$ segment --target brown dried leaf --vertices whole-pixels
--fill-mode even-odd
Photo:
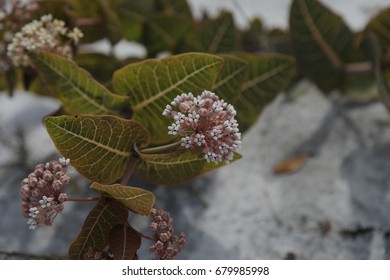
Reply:
[[[274,171],[275,174],[287,174],[295,172],[299,170],[305,164],[307,157],[306,155],[300,155],[296,156],[293,156],[283,160],[275,166]]]

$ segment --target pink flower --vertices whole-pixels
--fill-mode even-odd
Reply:
[[[44,164],[37,165],[34,171],[27,176],[21,183],[20,193],[22,201],[22,208],[24,217],[28,218],[27,225],[28,223],[30,229],[35,229],[37,225],[52,225],[55,218],[63,209],[63,204],[67,199],[67,195],[62,191],[64,186],[68,184],[70,179],[67,174],[67,168],[69,164],[69,159],[61,158],[58,161],[54,161]]]
[[[157,259],[163,260],[167,260],[174,259],[181,250],[185,246],[186,240],[184,233],[180,233],[179,236],[174,235],[174,229],[172,223],[172,219],[169,213],[161,209],[151,209],[150,216],[153,220],[149,227],[155,234],[154,235],[155,243],[149,247],[149,251],[155,254]]]
[[[241,134],[238,128],[238,124],[235,118],[236,112],[233,106],[227,103],[212,92],[206,90],[199,96],[195,97],[190,93],[184,93],[178,96],[167,106],[163,113],[164,116],[173,118],[174,122],[168,127],[168,134],[183,136],[181,140],[181,145],[188,149],[200,149],[205,155],[205,159],[209,162],[213,162],[217,164],[223,161],[228,163],[233,159],[234,153],[241,147]],[[178,111],[175,111],[172,107],[178,107]]]

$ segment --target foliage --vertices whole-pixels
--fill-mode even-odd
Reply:
[[[16,68],[12,66],[0,74],[0,85],[11,92],[14,87],[22,85],[40,94],[48,94],[62,101],[61,116],[49,116],[45,118],[45,126],[59,152],[71,162],[78,172],[92,182],[91,188],[100,193],[100,199],[87,217],[81,231],[69,248],[69,258],[84,259],[91,253],[100,252],[108,246],[116,259],[136,259],[141,240],[140,234],[127,223],[128,211],[147,216],[155,204],[153,193],[133,186],[126,186],[133,171],[140,178],[153,184],[177,185],[225,165],[206,162],[201,151],[184,149],[176,136],[166,133],[171,121],[161,115],[168,104],[181,93],[191,92],[195,95],[205,90],[213,91],[236,109],[241,133],[250,128],[264,108],[282,91],[304,76],[311,80],[326,94],[336,89],[349,94],[350,88],[373,83],[375,74],[379,90],[386,105],[390,109],[389,73],[387,68],[390,58],[390,9],[384,10],[370,21],[362,32],[355,34],[337,14],[317,0],[292,0],[289,19],[290,30],[266,30],[259,19],[254,19],[247,30],[237,28],[231,13],[225,11],[215,18],[193,19],[187,2],[178,0],[117,0],[113,1],[45,0],[32,18],[37,18],[43,14],[50,13],[62,19],[71,26],[79,27],[85,33],[81,43],[89,43],[107,37],[113,46],[124,38],[145,45],[148,59],[131,58],[121,61],[111,54],[77,53],[77,47],[73,48],[73,59],[43,50],[28,53],[32,66]],[[165,51],[173,54],[163,59],[154,58]],[[1,59],[9,63],[9,58],[2,54]],[[242,156],[235,152],[233,162]],[[24,22],[18,22],[18,29]]]

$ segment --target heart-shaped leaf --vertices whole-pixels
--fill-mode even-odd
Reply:
[[[239,97],[240,96],[242,84],[248,79],[249,68],[249,64],[246,60],[233,55],[220,55],[224,60],[223,66],[219,74],[212,91],[220,97],[229,103],[234,104]]]
[[[207,22],[197,30],[193,30],[193,32],[189,33],[186,39],[186,45],[182,47],[184,51],[195,51],[211,53],[219,53],[235,51],[240,48],[240,35],[238,31],[235,26],[234,20],[232,14],[227,12],[222,12],[218,17]]]
[[[112,228],[109,237],[109,249],[112,254],[115,260],[131,260],[135,259],[137,251],[140,247],[141,243],[141,238],[137,231],[136,231],[127,224],[118,224]]]
[[[157,0],[157,4],[158,4],[160,10],[166,14],[178,14],[183,15],[190,19],[192,19],[192,15],[190,7],[187,2],[188,1],[178,0]]]
[[[145,154],[139,153],[140,161],[136,168],[137,175],[145,181],[157,184],[164,184],[169,185],[178,184],[189,180],[227,164],[221,163],[217,164],[213,163],[207,163],[202,152],[186,150],[180,148],[174,152],[163,154]],[[236,153],[232,161],[232,162],[242,157]]]
[[[288,84],[294,69],[294,61],[290,56],[269,54],[260,55],[240,54],[239,57],[245,60],[249,65],[249,71],[248,78],[242,83],[239,95],[233,104],[237,112],[236,118],[240,126],[240,131],[245,132],[256,120],[262,109],[274,99],[278,93],[284,89]]]
[[[116,224],[122,224],[127,220],[128,212],[126,208],[121,204],[108,198],[101,198],[88,215],[77,238],[72,242],[69,248],[69,259],[86,259],[86,254],[90,249],[94,252],[101,252],[108,243],[110,231]]]
[[[102,12],[101,12],[103,16],[104,22],[104,26],[107,30],[108,32],[107,33],[108,37],[113,45],[114,45],[123,38],[121,22],[116,10],[118,1],[108,0],[98,0],[99,5]]]
[[[74,59],[77,65],[91,73],[93,77],[102,83],[106,83],[111,81],[112,75],[114,71],[123,65],[119,60],[112,56],[107,55],[99,53],[83,53],[77,55]]]
[[[326,93],[339,86],[342,78],[340,74],[345,62],[353,60],[349,57],[356,52],[353,46],[353,34],[344,22],[342,18],[316,0],[294,0],[291,7],[289,20],[290,26],[292,45],[295,54],[299,65],[307,76],[316,83],[319,88]]]
[[[78,66],[72,61],[63,57],[47,52],[42,52],[38,54],[31,54],[30,57],[33,63],[34,67],[43,77],[49,87],[61,101],[66,112],[70,114],[111,114],[116,115],[120,109],[127,104],[127,98],[123,96],[113,94],[107,89],[93,78],[88,72]]]
[[[171,123],[169,119],[162,116],[162,113],[166,106],[178,95],[184,93],[191,92],[196,95],[201,93],[203,90],[212,88],[223,61],[221,57],[205,54],[189,53],[160,60],[153,59],[131,64],[115,72],[113,79],[113,85],[118,93],[123,95],[130,96],[129,102],[133,113],[133,119],[143,124],[148,129],[152,143],[161,143],[169,141],[170,137],[167,132],[167,126]]]
[[[153,193],[140,188],[133,187],[127,186],[123,186],[119,184],[109,185],[104,185],[97,183],[93,183],[90,188],[95,189],[104,193],[110,197],[120,202],[130,210],[138,214],[143,215],[148,215],[154,204],[155,199]]]
[[[158,52],[165,51],[170,51],[177,46],[191,26],[191,21],[187,18],[177,15],[157,14],[148,18],[147,24],[145,26],[144,34],[144,38],[143,42],[146,47],[148,51],[148,56],[155,56]]]
[[[71,15],[72,19],[78,19],[81,23],[86,18],[86,24],[81,24],[80,28],[84,35],[81,41],[92,43],[98,40],[111,36],[109,33],[109,27],[106,23],[104,12],[102,9],[100,1],[97,0],[93,1],[67,0],[65,6],[62,10],[65,10]],[[97,29],[100,32],[96,32]],[[69,6],[71,7],[69,10]]]
[[[145,146],[148,142],[148,134],[144,127],[136,121],[130,120],[126,120],[113,116],[101,115],[97,116],[93,115],[79,115],[75,116],[69,116],[49,117],[45,118],[45,124],[49,134],[57,148],[64,157],[71,159],[71,164],[83,175],[92,181],[103,183],[111,183],[122,176],[130,158],[133,152],[134,144],[138,146]]]

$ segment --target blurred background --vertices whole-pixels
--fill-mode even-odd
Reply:
[[[376,87],[363,88],[365,98],[348,98],[340,100],[340,90],[334,89],[326,96],[313,81],[303,78],[278,96],[265,108],[255,124],[243,136],[242,159],[179,187],[144,185],[156,194],[157,206],[171,212],[177,231],[186,231],[188,244],[179,256],[180,259],[390,259],[390,116],[383,102],[379,101]],[[12,97],[4,92],[0,96],[0,259],[66,258],[68,246],[77,235],[85,218],[93,203],[66,203],[65,209],[52,227],[29,230],[20,208],[19,183],[37,164],[58,157],[57,153],[42,123],[42,118],[60,107],[56,99],[16,89]],[[222,11],[231,12],[238,27],[242,29],[249,28],[254,17],[261,19],[262,26],[268,30],[288,30],[291,0],[188,0],[194,18],[200,19],[206,14],[213,19]],[[321,0],[323,4],[341,16],[355,33],[364,29],[370,19],[390,5],[389,0],[353,0],[349,1]],[[113,48],[117,57],[131,56],[141,58],[146,56],[147,50],[139,43],[121,41]],[[87,182],[72,170],[73,181],[68,193],[78,195],[90,195]],[[80,47],[81,51],[93,48],[103,53],[109,52],[111,47],[108,39]],[[148,219],[140,217],[131,217],[138,230],[146,230]],[[148,242],[144,242],[140,251],[140,259],[154,258],[147,252]],[[359,95],[363,89],[352,89]],[[170,55],[164,52],[155,54],[161,56]]]

